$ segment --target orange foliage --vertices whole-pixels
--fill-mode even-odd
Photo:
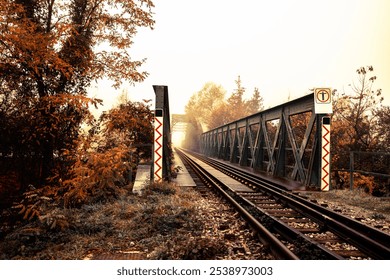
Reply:
[[[79,154],[76,161],[73,166],[71,171],[74,175],[69,179],[64,181],[63,185],[66,190],[64,197],[64,207],[77,207],[83,204],[99,201],[107,200],[117,196],[120,192],[120,188],[129,184],[128,178],[132,167],[129,161],[129,149],[123,145],[106,150],[103,152],[97,152],[93,151]]]
[[[127,1],[115,0],[92,1],[82,0],[58,1],[22,1],[0,0],[0,124],[0,156],[11,158],[13,167],[20,174],[24,188],[31,183],[37,186],[45,185],[47,177],[60,173],[62,178],[66,175],[68,167],[72,165],[71,156],[64,156],[64,150],[73,155],[82,123],[93,121],[88,109],[89,104],[97,106],[102,101],[86,97],[88,87],[92,81],[105,76],[113,80],[116,87],[123,81],[140,82],[146,77],[148,73],[138,71],[144,60],[135,61],[130,58],[129,50],[133,43],[133,38],[139,27],[153,28],[152,9],[154,5],[151,0],[131,0]],[[102,50],[102,44],[111,46]]]

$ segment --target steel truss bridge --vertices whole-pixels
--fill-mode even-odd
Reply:
[[[330,89],[315,89],[316,92],[232,122],[203,133],[200,137],[200,150],[204,155],[228,161],[253,170],[264,175],[287,179],[297,182],[304,186],[312,186],[325,190],[329,190],[330,184],[330,131],[331,93]],[[171,127],[178,126],[183,131],[185,120],[183,115],[174,115],[171,124],[169,111],[168,86],[153,86],[156,94],[155,127],[154,156],[153,176],[154,180],[169,179],[170,175],[172,153],[171,146]],[[327,106],[325,111],[323,105]]]
[[[329,185],[329,162],[324,155],[329,156],[329,143],[330,117],[325,114],[316,114],[315,104],[317,95],[313,93],[275,107],[257,113],[203,133],[200,140],[201,152],[207,156],[229,161],[249,168],[257,172],[262,172],[268,175],[286,178],[299,182],[306,186],[313,186],[320,187],[324,182]]]

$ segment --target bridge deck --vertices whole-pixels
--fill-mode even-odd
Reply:
[[[174,150],[174,166],[180,166],[182,169],[178,171],[177,176],[177,177],[172,180],[174,182],[180,186],[193,187],[197,186],[196,185],[196,184],[186,168],[178,155]]]
[[[252,168],[243,166],[239,166],[238,164],[234,164],[227,161],[222,160],[214,158],[211,158],[224,164],[229,165],[237,169],[240,169],[249,173],[251,173],[258,177],[262,178],[270,182],[275,183],[279,185],[287,190],[295,191],[296,190],[306,190],[306,188],[302,183],[285,178],[273,176],[260,171],[258,172],[254,172]]]
[[[240,169],[253,174],[270,182],[275,183],[279,185],[287,190],[294,191],[303,191],[307,189],[302,183],[284,178],[276,177],[267,174],[263,172],[255,172],[250,168],[231,163],[223,160],[212,158],[225,164],[229,165],[237,169]],[[193,157],[192,158],[209,172],[214,175],[220,180],[228,185],[234,190],[240,192],[252,192],[253,190],[237,181],[225,174],[207,165],[201,161]],[[175,166],[181,166],[183,169],[178,172],[177,178],[173,179],[173,182],[177,183],[180,186],[196,186],[196,184],[176,152],[174,152],[175,160]]]
[[[195,158],[191,156],[193,160],[208,172],[222,182],[228,186],[233,190],[239,192],[253,192],[255,191],[245,185],[235,180],[227,175],[216,169]]]

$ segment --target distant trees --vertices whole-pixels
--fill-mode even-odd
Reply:
[[[205,84],[203,88],[192,96],[186,107],[186,114],[190,121],[195,121],[201,124],[204,129],[210,129],[227,123],[243,117],[257,112],[263,109],[263,100],[257,87],[255,90],[250,100],[244,100],[243,96],[244,96],[246,90],[242,85],[240,75],[237,79],[235,82],[237,87],[226,100],[226,90],[222,88],[222,86],[209,82]]]
[[[257,112],[262,111],[264,108],[264,100],[260,93],[259,89],[256,86],[254,89],[254,92],[251,98],[251,99],[246,102],[247,107],[247,111],[253,114]]]
[[[226,92],[221,85],[217,85],[211,82],[209,82],[204,85],[202,89],[196,93],[192,95],[190,99],[185,108],[186,115],[190,123],[197,124],[204,129],[208,128],[211,120],[211,116],[215,110],[225,102],[225,96]]]
[[[153,27],[152,11],[153,3],[149,0],[131,0],[127,1],[115,0],[71,0],[67,1],[51,0],[0,0],[0,134],[0,156],[8,158],[21,176],[23,185],[31,183],[37,185],[44,184],[47,178],[67,169],[73,158],[71,154],[75,151],[81,123],[93,120],[87,108],[92,104],[96,106],[102,101],[86,97],[88,87],[93,80],[106,76],[114,81],[116,87],[124,80],[135,82],[142,81],[148,74],[137,70],[144,60],[134,61],[128,52],[138,27]]]
[[[239,75],[236,81],[236,88],[226,100],[226,90],[220,86],[210,82],[205,84],[203,88],[192,96],[185,108],[188,121],[191,125],[188,128],[186,135],[185,145],[188,147],[194,147],[197,141],[193,141],[193,138],[198,136],[202,132],[225,124],[235,120],[257,112],[263,109],[263,100],[257,87],[255,88],[252,97],[248,100],[243,99],[246,90],[242,85],[240,76]]]
[[[185,108],[186,115],[188,123],[185,140],[184,141],[184,147],[190,147],[196,150],[199,148],[198,138],[201,133],[210,125],[210,121],[214,118],[213,114],[222,103],[223,105],[226,92],[222,87],[211,82],[209,82],[204,85],[202,89],[196,93],[192,95],[190,99]]]
[[[262,110],[263,108],[263,99],[260,93],[258,88],[255,88],[252,96],[249,100],[245,100],[244,96],[246,89],[242,85],[240,76],[239,75],[236,81],[236,87],[228,99],[219,104],[216,109],[211,112],[210,117],[208,123],[208,128],[214,128],[249,115],[253,114]]]
[[[227,100],[227,104],[230,108],[229,113],[228,122],[233,121],[238,119],[258,112],[263,109],[263,99],[261,96],[258,88],[254,88],[254,91],[251,98],[248,100],[244,100],[243,98],[246,91],[246,88],[242,86],[241,79],[239,75],[236,81],[236,88],[231,95]]]

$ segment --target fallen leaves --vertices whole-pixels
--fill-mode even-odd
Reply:
[[[262,246],[243,220],[227,206],[222,205],[218,197],[214,197],[206,199],[192,189],[164,183],[151,185],[142,196],[135,196],[130,192],[114,201],[85,205],[78,209],[55,208],[47,217],[47,224],[37,221],[25,221],[17,226],[0,241],[0,259],[163,259],[171,259],[175,260],[190,259],[262,259],[270,257],[263,253]]]

